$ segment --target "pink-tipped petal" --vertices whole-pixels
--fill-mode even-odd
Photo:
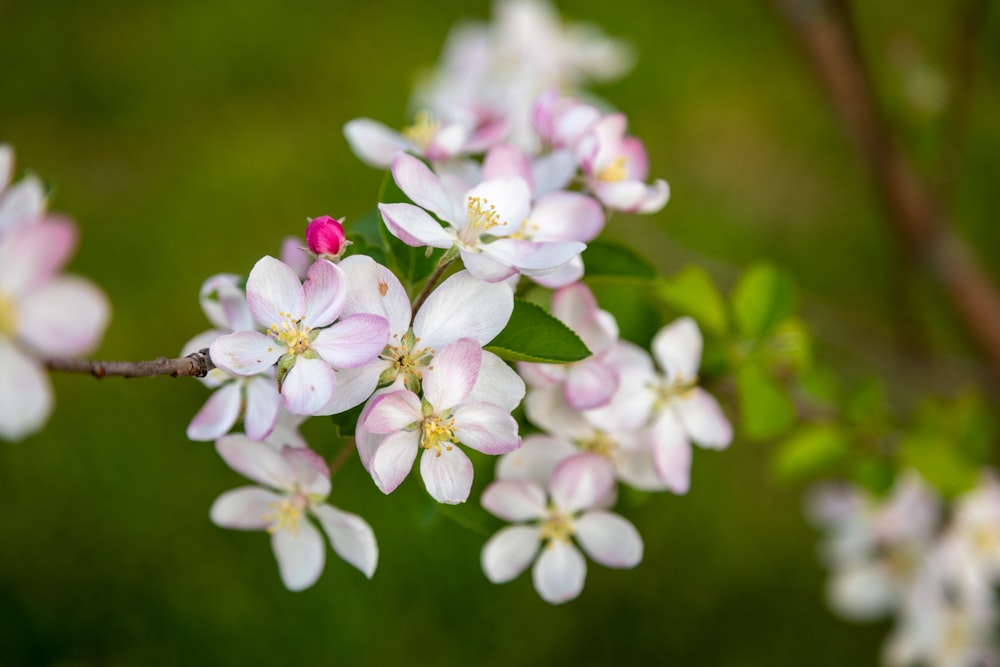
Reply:
[[[568,374],[565,386],[565,396],[568,404],[578,410],[589,410],[599,408],[609,404],[617,391],[620,383],[619,374],[615,368],[591,357],[579,363],[573,365]]]
[[[303,287],[305,302],[303,325],[314,328],[327,326],[337,318],[342,310],[348,289],[348,283],[343,271],[336,265],[326,259],[319,259],[308,270],[307,279]]]
[[[524,522],[545,517],[547,512],[545,492],[541,486],[534,482],[523,480],[504,480],[492,482],[483,492],[481,499],[482,506],[493,515],[510,522]]]
[[[661,210],[669,200],[670,196],[670,188],[668,183],[661,179],[657,179],[652,185],[647,186],[644,198],[635,210],[636,213],[647,214],[652,214]]]
[[[489,283],[499,283],[510,278],[518,273],[518,269],[507,262],[501,261],[484,252],[476,252],[461,247],[460,254],[463,264],[470,274],[479,280]]]
[[[64,266],[75,248],[77,237],[76,229],[71,221],[50,217],[34,224],[15,226],[0,237],[0,293],[17,294],[28,291],[50,278]]]
[[[412,392],[403,390],[384,394],[374,399],[364,418],[364,427],[373,433],[386,435],[401,431],[413,425],[422,421],[421,400]]]
[[[274,429],[281,409],[282,399],[278,391],[275,380],[270,377],[258,376],[249,378],[244,384],[245,388],[245,398],[244,427],[249,438],[256,440],[262,440],[268,437]]]
[[[557,149],[535,159],[532,169],[535,197],[539,198],[547,194],[563,190],[570,184],[578,169],[578,163],[572,152],[566,149]]]
[[[482,350],[479,344],[471,338],[461,338],[438,352],[435,356],[430,367],[423,374],[423,389],[425,398],[438,412],[450,409],[465,400],[476,383],[481,365]]]
[[[502,238],[483,246],[483,252],[501,264],[507,264],[517,268],[521,273],[543,272],[555,270],[585,250],[587,245],[576,241],[554,242],[538,242],[514,239]]]
[[[296,489],[314,499],[324,499],[330,492],[331,488],[329,468],[322,456],[307,447],[297,447],[289,445],[283,445],[280,450],[280,454],[291,470],[296,480]]]
[[[584,274],[584,265],[581,257],[578,256],[571,259],[566,263],[551,271],[536,275],[532,275],[531,279],[539,285],[552,289],[557,289],[568,286],[581,280]]]
[[[540,543],[540,532],[537,527],[521,526],[508,526],[493,535],[483,548],[481,555],[481,566],[486,576],[492,583],[499,584],[511,581],[528,568],[538,551]]]
[[[419,206],[432,212],[439,218],[447,222],[454,222],[456,214],[453,203],[443,187],[440,180],[423,162],[412,156],[405,154],[400,154],[393,160],[391,168],[393,177],[396,183],[409,199]]]
[[[551,495],[554,502],[561,511],[571,513],[597,505],[613,492],[615,483],[613,468],[607,459],[595,454],[581,453],[570,457],[560,463],[554,471],[551,480]]]
[[[238,419],[242,401],[242,394],[239,382],[234,381],[222,386],[212,394],[190,423],[186,432],[188,439],[196,441],[212,441],[220,437],[229,431]]]
[[[679,412],[685,428],[693,441],[703,447],[713,449],[724,449],[731,443],[733,434],[732,427],[715,398],[702,388],[696,387],[692,392],[670,403]]]
[[[305,316],[305,297],[303,288],[295,271],[289,266],[270,256],[265,256],[256,262],[247,279],[246,292],[249,307],[256,321],[265,328],[276,326],[287,320],[295,321]]]
[[[281,579],[286,588],[291,591],[300,591],[312,586],[322,573],[325,563],[325,543],[318,530],[303,517],[296,531],[276,530],[272,535],[272,546],[279,568]]]
[[[449,504],[460,504],[467,500],[471,489],[474,471],[473,466],[467,455],[458,446],[449,448],[442,448],[440,452],[434,449],[425,450],[420,460],[420,473],[429,494],[440,503]]]
[[[376,121],[366,118],[358,118],[347,122],[344,126],[343,131],[353,153],[366,164],[373,167],[384,169],[389,167],[394,157],[401,152],[415,147],[399,133]]]
[[[513,411],[521,402],[525,395],[525,384],[519,375],[498,356],[488,351],[483,351],[479,374],[475,385],[466,400],[468,402],[489,403],[500,407],[509,412]]]
[[[601,510],[593,510],[585,513],[574,522],[575,537],[583,550],[594,561],[611,568],[632,568],[640,563],[643,555],[643,541],[634,525],[619,515]]]
[[[339,265],[346,275],[350,286],[341,316],[346,316],[361,313],[380,315],[388,320],[390,334],[403,335],[410,326],[411,314],[410,300],[398,278],[384,266],[365,255],[352,255],[341,261]]]
[[[35,360],[25,355],[4,338],[0,337],[0,438],[11,440],[18,440],[39,430],[44,424],[52,410],[53,396],[48,376]]]
[[[533,434],[524,438],[520,448],[501,457],[497,464],[495,476],[499,480],[527,480],[546,487],[554,470],[559,462],[581,451],[565,440],[538,434]]]
[[[438,248],[450,248],[454,243],[454,238],[446,232],[444,228],[421,208],[405,203],[383,204],[378,206],[380,212],[388,230],[397,238],[407,245],[414,247],[421,247],[428,246]]]
[[[509,144],[499,144],[492,147],[484,158],[482,176],[482,180],[488,180],[506,178],[519,178],[528,185],[529,191],[533,190],[533,182],[531,164],[526,155],[518,148]]]
[[[61,276],[46,283],[37,289],[31,291],[29,297],[18,304],[17,333],[35,350],[46,355],[67,356],[82,354],[90,351],[97,346],[107,326],[110,315],[110,305],[104,293],[90,282],[74,276]]]
[[[254,441],[242,434],[229,434],[216,441],[216,450],[226,463],[234,470],[252,480],[279,490],[291,490],[297,481],[294,472],[278,451],[266,444]]]
[[[653,463],[657,474],[671,492],[678,494],[686,494],[690,485],[690,473],[692,458],[692,448],[684,429],[671,412],[665,411],[656,421],[651,428]]]
[[[414,318],[413,326],[414,334],[421,339],[421,344],[439,350],[461,338],[471,338],[483,346],[499,334],[507,324],[513,311],[513,293],[507,285],[499,283],[486,284],[467,271],[461,271],[448,278],[431,293]]]
[[[560,604],[578,597],[582,591],[586,575],[586,561],[578,549],[570,543],[556,540],[548,542],[535,562],[532,572],[534,587],[543,600],[552,604]]]
[[[310,346],[325,362],[338,369],[359,367],[371,362],[383,351],[387,343],[389,334],[389,325],[387,320],[381,316],[361,313],[344,317],[328,328],[322,330]]]
[[[345,561],[359,570],[369,579],[373,576],[378,562],[378,548],[374,533],[368,523],[358,515],[341,511],[329,505],[324,504],[312,509],[327,535],[334,551]]]
[[[292,268],[300,279],[304,280],[310,267],[314,263],[314,259],[307,250],[307,247],[303,239],[293,236],[289,236],[283,239],[280,254],[280,260]]]
[[[264,530],[273,522],[270,516],[274,514],[276,508],[284,501],[285,497],[256,486],[245,486],[225,492],[215,500],[210,510],[210,519],[215,525],[226,528],[241,530]]]
[[[603,209],[595,199],[581,193],[573,192],[554,192],[540,199],[531,211],[529,226],[532,231],[531,238],[536,241],[573,241],[588,242],[596,238],[605,225],[605,217]]]
[[[396,489],[412,468],[419,448],[419,431],[398,431],[385,437],[382,441],[371,460],[369,470],[377,486],[383,493],[388,494]]]
[[[521,445],[521,439],[518,435],[518,424],[508,411],[500,407],[484,403],[461,405],[454,413],[456,432],[459,442],[473,449],[489,455],[505,454],[515,450]]]
[[[242,331],[218,337],[210,346],[210,357],[217,367],[237,375],[249,376],[263,372],[275,364],[282,355],[287,351],[287,347],[278,343],[269,337],[256,331]]]
[[[336,379],[333,371],[323,359],[311,359],[300,356],[285,377],[281,388],[285,409],[293,414],[304,415],[317,415],[332,398],[336,387]]]
[[[686,381],[697,377],[702,354],[703,342],[702,335],[695,321],[689,317],[681,317],[664,327],[654,336],[651,346],[654,357],[667,376],[668,380],[676,380]]]

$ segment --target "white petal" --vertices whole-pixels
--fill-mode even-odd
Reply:
[[[287,350],[286,346],[279,344],[268,336],[255,331],[241,331],[218,337],[210,346],[210,357],[216,366],[234,374],[246,376],[262,373],[275,364]]]
[[[344,512],[326,503],[312,509],[327,535],[334,551],[345,561],[358,569],[369,578],[373,576],[378,560],[378,547],[373,531],[367,522],[359,516],[351,513]]]
[[[578,410],[589,410],[599,408],[610,403],[619,387],[619,375],[615,368],[604,363],[599,359],[591,357],[573,365],[568,374],[565,386],[565,396],[568,404]]]
[[[105,330],[110,316],[110,304],[102,291],[86,280],[71,276],[61,276],[30,292],[18,305],[17,320],[18,334],[34,349],[44,354],[57,356],[82,354],[90,351],[97,345]]]
[[[292,469],[278,451],[266,444],[254,441],[242,434],[229,434],[216,441],[216,451],[232,469],[252,480],[279,490],[291,490],[297,481]]]
[[[389,324],[385,318],[377,315],[359,313],[342,318],[331,326],[321,331],[309,346],[329,364],[337,369],[358,367],[373,361],[384,349],[389,337]]]
[[[514,239],[502,238],[482,246],[484,252],[499,263],[515,267],[521,272],[529,275],[554,270],[578,255],[586,249],[586,244],[575,241],[554,242],[538,242]]]
[[[255,329],[255,323],[243,290],[238,285],[243,278],[235,274],[221,273],[212,276],[205,280],[199,291],[199,300],[204,313],[214,326],[227,332]]]
[[[413,205],[405,203],[378,204],[379,210],[388,230],[397,238],[404,243],[413,247],[421,247],[428,246],[438,248],[450,248],[454,243],[453,237],[449,235],[441,225],[423,210]]]
[[[513,293],[509,287],[500,283],[485,283],[465,270],[451,276],[432,292],[418,312],[413,323],[414,334],[421,339],[421,343],[439,351],[460,338],[472,338],[482,345],[488,344],[507,325],[513,310]]]
[[[657,362],[667,374],[668,379],[690,380],[697,377],[702,353],[703,341],[700,331],[694,320],[689,317],[681,317],[660,330],[653,339],[651,347]]]
[[[468,209],[473,209],[472,200],[478,198],[480,207],[484,210],[495,209],[498,226],[488,229],[488,233],[498,236],[506,236],[519,230],[522,222],[527,218],[530,208],[531,193],[528,185],[523,179],[514,177],[494,179],[482,182],[466,194],[465,203]]]
[[[9,440],[18,440],[39,430],[44,424],[51,412],[53,401],[52,389],[47,375],[39,364],[33,359],[25,355],[6,340],[0,337],[0,437]]]
[[[683,429],[670,412],[666,410],[654,423],[648,432],[652,440],[652,446],[654,466],[658,476],[674,494],[685,494],[689,490],[692,455],[692,447]]]
[[[348,283],[343,271],[329,260],[319,259],[309,269],[307,273],[307,279],[303,286],[305,302],[305,316],[303,322],[305,326],[315,328],[327,326],[339,316],[345,300],[348,289]]]
[[[571,259],[567,262],[554,270],[536,275],[531,275],[530,278],[539,285],[552,289],[557,289],[568,286],[581,280],[584,274],[584,265],[581,257],[578,256]]]
[[[210,519],[215,525],[226,528],[244,530],[264,530],[273,522],[268,518],[286,497],[256,486],[245,486],[225,492],[215,500],[210,510]]]
[[[285,409],[294,414],[303,415],[315,415],[327,405],[333,396],[336,386],[336,379],[330,366],[323,359],[311,359],[300,356],[286,375],[281,388]]]
[[[641,562],[643,551],[642,539],[634,525],[619,515],[601,510],[592,510],[584,514],[574,522],[575,537],[583,550],[591,559],[608,567],[617,568],[633,568]]]
[[[561,511],[570,513],[595,506],[604,500],[615,489],[614,469],[608,460],[595,454],[582,453],[571,456],[560,463],[554,471],[551,480],[551,494],[553,502]]]
[[[39,217],[44,213],[45,205],[44,187],[40,180],[33,176],[29,175],[19,181],[8,189],[4,190],[5,180],[0,180],[0,225],[0,232],[12,228],[19,222]]]
[[[576,547],[561,541],[550,541],[542,550],[541,554],[535,562],[532,572],[532,576],[535,589],[544,600],[552,604],[559,604],[577,598],[582,591],[586,575],[586,563],[584,557]]]
[[[540,389],[533,389],[527,393],[524,403],[525,412],[529,420],[538,427],[557,436],[572,439],[587,437],[593,434],[594,427],[588,423],[580,412],[574,409],[566,403],[562,386]]]
[[[451,449],[445,448],[439,452],[433,449],[425,450],[420,463],[420,473],[429,494],[439,502],[447,504],[458,504],[466,501],[471,489],[473,478],[473,465],[464,452],[454,445]]]
[[[368,400],[376,389],[382,372],[390,367],[390,362],[376,358],[375,360],[357,368],[336,370],[336,390],[330,402],[315,414],[319,415],[330,415],[342,413],[355,407]]]
[[[456,435],[460,443],[485,454],[504,454],[515,450],[521,445],[521,439],[518,435],[518,424],[508,410],[494,405],[480,403],[461,405],[454,413]]]
[[[341,261],[339,265],[348,278],[349,289],[342,313],[343,316],[361,313],[380,315],[388,320],[390,334],[402,336],[409,329],[411,316],[410,300],[398,278],[385,267],[364,255],[352,255]]]
[[[677,409],[688,433],[693,441],[704,447],[714,449],[724,449],[730,444],[733,436],[732,427],[715,398],[710,394],[700,387],[696,387],[688,394],[671,402],[671,406]]]
[[[388,494],[395,490],[411,470],[419,448],[419,433],[415,431],[397,431],[386,436],[379,445],[372,458],[369,470],[377,486],[383,493]]]
[[[495,474],[497,480],[529,480],[546,487],[554,470],[561,461],[581,451],[565,440],[538,434],[533,434],[524,438],[520,448],[502,456],[498,461]]]
[[[405,139],[401,134],[378,122],[367,118],[358,118],[347,122],[344,126],[343,131],[353,153],[364,162],[370,166],[385,169],[389,167],[394,157],[402,150],[408,150],[412,148],[412,143]]]
[[[475,385],[466,399],[469,403],[477,402],[488,403],[499,406],[509,412],[513,411],[525,397],[525,384],[519,375],[505,362],[496,355],[484,350],[482,354],[482,361],[478,377]]]
[[[262,440],[268,437],[275,427],[283,403],[274,378],[263,376],[250,377],[244,384],[245,388],[245,399],[244,426],[249,437],[255,440]]]
[[[569,150],[555,150],[547,154],[536,158],[532,166],[533,179],[535,184],[535,197],[539,198],[549,193],[564,189],[570,183],[578,168],[577,161]]]
[[[405,429],[423,419],[420,398],[415,394],[407,390],[400,390],[378,396],[367,409],[363,422],[366,429],[377,434],[388,435]]]
[[[465,400],[476,383],[481,365],[482,350],[477,342],[469,338],[462,338],[439,351],[435,356],[430,367],[424,372],[423,381],[424,397],[433,407],[436,412],[449,410]]]
[[[542,487],[535,482],[523,480],[500,480],[492,483],[484,490],[480,500],[483,507],[495,516],[510,522],[522,522],[545,517],[547,513],[546,496]]]
[[[211,395],[208,400],[191,421],[186,432],[188,438],[195,441],[212,441],[228,432],[238,419],[242,402],[242,393],[239,383],[234,381],[222,386]]]
[[[50,278],[63,267],[75,248],[77,237],[76,227],[70,221],[51,217],[35,224],[15,226],[0,237],[0,292],[16,295],[29,291]]]
[[[836,572],[828,580],[827,593],[829,604],[839,614],[854,621],[870,621],[883,617],[893,609],[897,600],[896,591],[885,570],[877,565],[868,563]]]
[[[314,584],[322,573],[325,563],[325,544],[318,530],[307,520],[303,517],[296,531],[278,530],[272,534],[272,547],[278,563],[281,579],[286,588],[291,591],[302,591]]]
[[[575,192],[556,192],[539,199],[532,210],[529,219],[530,239],[537,241],[578,241],[586,243],[596,238],[603,228],[605,223],[604,211],[598,202],[589,196]]]
[[[486,576],[492,583],[499,584],[513,580],[529,566],[539,548],[540,541],[539,528],[524,526],[508,526],[493,535],[483,548],[481,555],[481,565]]]
[[[432,212],[439,218],[447,222],[455,222],[455,214],[454,205],[442,186],[440,179],[422,162],[415,157],[405,154],[400,154],[393,161],[391,169],[395,181],[402,191],[417,205]]]
[[[479,252],[461,248],[460,253],[462,263],[471,275],[480,280],[489,283],[499,283],[518,274],[518,269],[509,262],[501,261],[484,252]]]
[[[257,261],[247,280],[246,291],[248,303],[255,320],[265,328],[278,325],[288,319],[295,321],[305,316],[305,295],[297,274],[292,268],[272,257],[266,256]]]

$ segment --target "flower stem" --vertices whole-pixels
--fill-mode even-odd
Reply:
[[[453,246],[443,254],[430,276],[428,278],[422,290],[413,301],[411,320],[411,325],[417,313],[433,289],[437,286],[446,270],[459,255],[457,248]]]
[[[356,442],[355,438],[350,438],[338,453],[331,461],[329,465],[329,473],[331,478],[343,465],[356,449]]]

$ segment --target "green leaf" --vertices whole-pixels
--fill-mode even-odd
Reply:
[[[794,312],[797,298],[795,282],[788,274],[769,264],[757,264],[747,270],[734,289],[732,296],[732,305],[734,318],[740,335],[750,339],[757,339],[765,336],[779,323]]]
[[[951,497],[974,487],[978,476],[978,466],[962,456],[961,452],[953,441],[924,435],[912,435],[903,440],[903,457],[906,464],[914,468],[944,496]]]
[[[659,329],[661,318],[658,305],[648,289],[641,285],[599,281],[590,286],[594,295],[601,307],[613,315],[618,325],[620,338],[628,340],[645,348]]]
[[[589,243],[583,257],[586,267],[586,278],[591,279],[636,279],[642,281],[654,280],[659,274],[656,267],[643,257],[629,248],[619,244],[605,241],[594,241]]]
[[[779,445],[772,462],[772,473],[778,481],[793,481],[819,475],[827,472],[844,458],[848,450],[848,443],[845,433],[840,429],[832,425],[820,424],[812,424],[794,432]]]
[[[509,361],[524,361],[544,363],[565,363],[578,361],[590,356],[590,352],[577,334],[539,305],[515,297],[513,313],[506,327],[484,348]]]
[[[345,256],[360,254],[369,256],[377,262],[384,265],[386,261],[385,245],[382,239],[380,227],[384,226],[377,210],[372,210],[360,217],[353,223],[346,221],[344,226],[346,237],[351,243],[346,252]]]
[[[387,267],[392,270],[411,294],[414,287],[428,277],[433,270],[444,250],[421,247],[412,247],[404,243],[391,234],[382,220],[379,226],[382,242],[386,249]],[[391,171],[387,171],[379,195],[379,203],[412,203],[396,184],[392,176]]]
[[[790,427],[795,418],[795,410],[789,395],[778,385],[756,363],[746,363],[737,370],[736,380],[737,390],[741,407],[742,423],[747,435],[753,439],[761,440],[776,436]]]
[[[659,294],[662,299],[682,313],[692,316],[704,330],[718,336],[724,335],[728,325],[724,301],[711,278],[703,268],[691,264],[676,274],[662,280],[659,289]]]

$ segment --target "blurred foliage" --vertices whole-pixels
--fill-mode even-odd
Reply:
[[[641,59],[631,76],[597,91],[629,114],[630,130],[647,141],[653,173],[669,179],[674,198],[658,217],[616,217],[605,236],[648,257],[667,278],[646,287],[614,282],[593,285],[602,306],[618,316],[624,336],[644,345],[668,319],[689,311],[706,329],[708,375],[733,367],[728,336],[765,339],[736,372],[737,386],[716,388],[745,406],[799,376],[812,404],[845,416],[850,451],[832,426],[792,427],[779,400],[765,408],[750,434],[782,437],[774,461],[743,436],[724,454],[697,452],[688,496],[632,494],[623,499],[646,542],[645,562],[633,572],[591,568],[582,598],[559,608],[539,601],[527,577],[493,587],[478,569],[483,535],[473,504],[445,517],[412,478],[389,498],[377,491],[354,456],[336,475],[331,503],[368,518],[379,539],[382,560],[372,582],[331,556],[319,584],[298,595],[282,589],[265,535],[218,530],[206,518],[214,496],[244,481],[222,464],[210,445],[185,441],[184,427],[208,395],[196,382],[162,380],[95,383],[90,377],[56,377],[57,411],[45,432],[18,445],[0,447],[0,665],[229,665],[327,660],[348,664],[658,664],[750,666],[873,664],[886,627],[848,625],[825,610],[813,534],[800,519],[798,488],[774,487],[772,473],[792,478],[840,464],[871,488],[887,487],[892,472],[877,444],[893,436],[891,401],[909,407],[917,395],[954,394],[973,385],[977,368],[937,289],[900,280],[900,258],[846,140],[779,19],[762,4],[578,0],[560,9],[634,43]],[[366,226],[384,176],[353,158],[339,131],[345,120],[362,115],[400,126],[417,67],[432,65],[450,25],[460,17],[486,18],[486,1],[443,0],[437,3],[175,2],[0,0],[0,139],[16,146],[19,168],[33,170],[54,185],[53,207],[79,221],[82,241],[71,268],[107,289],[116,312],[99,357],[140,359],[172,354],[206,325],[197,305],[198,286],[212,272],[245,272],[287,234],[303,234],[306,216],[329,214]],[[890,2],[857,3],[864,47],[890,112],[928,170],[948,186],[963,230],[991,268],[1000,263],[1000,227],[994,224],[996,158],[1000,150],[1000,30],[996,11],[983,23],[973,102],[956,147],[948,109],[955,4]],[[960,397],[920,410],[911,461],[956,489],[966,479],[962,466],[948,463],[949,451],[990,460],[989,408]],[[739,269],[766,258],[797,283],[812,357],[836,360],[832,374],[797,361],[775,365],[766,350],[802,349],[782,278],[765,268],[738,282]],[[328,420],[312,420],[305,433],[316,449],[332,458],[340,445]],[[476,498],[492,462],[477,460]],[[872,376],[885,378],[881,389],[855,389]],[[722,293],[733,295],[731,325]],[[957,162],[940,157],[959,147]]]

